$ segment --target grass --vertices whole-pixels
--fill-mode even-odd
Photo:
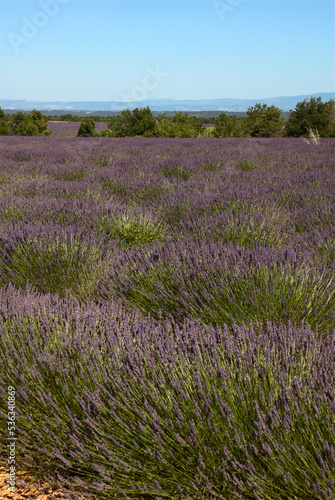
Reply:
[[[128,247],[138,243],[145,244],[150,244],[159,238],[164,239],[165,230],[161,220],[157,224],[148,218],[140,216],[138,220],[133,216],[127,213],[120,216],[113,216],[109,219],[105,217],[101,218],[100,223],[99,232],[101,231],[105,232],[107,238],[117,238],[123,242]]]

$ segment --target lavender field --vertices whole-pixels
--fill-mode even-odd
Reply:
[[[335,500],[335,139],[321,139],[317,145],[298,139],[126,139],[2,136],[0,142],[0,416],[2,428],[7,429],[7,386],[16,387],[18,464],[34,477],[77,490],[90,499],[295,500]],[[7,439],[0,441],[1,460],[8,462]]]
[[[62,121],[52,121],[48,122],[48,126],[51,132],[51,136],[56,137],[76,137],[78,133],[80,125],[80,122]],[[95,122],[95,128],[98,133],[107,128],[107,123],[101,122]]]

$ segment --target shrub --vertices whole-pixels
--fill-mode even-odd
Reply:
[[[81,124],[78,131],[77,137],[93,137],[95,134],[95,123],[93,119],[91,118],[85,118],[81,123]]]
[[[137,108],[132,111],[128,109],[123,110],[120,116],[115,116],[111,117],[108,123],[108,126],[112,133],[112,136],[117,137],[139,136],[152,137],[157,136],[157,124],[156,120],[152,114],[150,108],[146,107],[147,108]]]
[[[221,113],[217,119],[216,120],[216,125],[213,132],[213,136],[218,138],[221,137],[234,137],[237,132],[237,118],[235,117],[230,117],[225,114],[226,113]]]
[[[12,117],[12,121],[11,126],[14,134],[17,135],[27,136],[42,135],[50,135],[51,132],[47,125],[48,121],[48,117],[46,115],[42,115],[39,111],[34,110],[29,114],[19,112]]]
[[[295,110],[291,111],[285,127],[286,136],[291,137],[299,137],[308,134],[309,129],[317,129],[319,133],[320,137],[335,137],[335,100],[333,99],[325,103],[322,102],[321,97],[315,98],[312,97],[309,101],[305,99],[303,102],[297,103]]]
[[[269,107],[265,104],[258,103],[253,107],[249,107],[247,113],[248,117],[246,121],[247,129],[251,137],[279,137],[283,134],[285,121],[284,117],[280,109],[274,106]]]
[[[202,121],[197,117],[189,117],[187,113],[180,112],[176,112],[172,117],[168,117],[164,114],[159,116],[159,135],[165,137],[174,137],[187,138],[198,137],[203,130]]]

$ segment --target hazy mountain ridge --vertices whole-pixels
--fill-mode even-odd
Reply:
[[[321,97],[323,102],[335,98],[335,92],[319,92],[321,93],[293,96],[283,96],[259,99],[238,99],[230,98],[179,100],[165,98],[157,99],[149,99],[135,102],[111,101],[51,101],[0,99],[0,107],[5,110],[30,111],[33,109],[46,111],[61,110],[70,113],[73,111],[121,111],[126,108],[132,109],[149,106],[152,111],[215,111],[247,111],[248,107],[253,106],[257,103],[273,105],[284,111],[288,111],[295,108],[297,103],[312,97]]]

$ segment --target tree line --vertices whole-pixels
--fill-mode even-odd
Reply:
[[[248,109],[246,117],[227,116],[224,112],[212,120],[214,127],[210,135],[214,137],[296,137],[305,136],[311,129],[317,131],[320,137],[335,137],[335,99],[323,103],[320,97],[297,103],[295,110],[291,110],[286,120],[281,110],[277,107],[258,103]],[[135,136],[158,137],[197,137],[205,133],[206,129],[203,125],[203,119],[179,111],[168,117],[164,113],[155,118],[150,109],[146,108],[122,111],[120,115],[111,117],[108,121],[108,129],[98,133],[95,130],[94,120],[86,117],[82,122],[77,136],[91,136],[124,137]]]
[[[311,130],[323,138],[330,137],[335,137],[335,98],[323,103],[321,97],[313,98],[297,103],[295,110],[290,110],[287,120],[279,108],[258,103],[248,108],[247,116],[230,116],[224,113],[210,120],[214,127],[204,127],[205,120],[196,116],[190,116],[185,112],[176,112],[170,117],[165,112],[155,117],[149,107],[123,110],[120,115],[112,116],[107,119],[108,128],[99,132],[95,130],[95,117],[84,118],[81,122],[78,133],[78,137],[184,137],[198,137],[202,136],[215,137],[305,137]],[[34,109],[30,114],[18,113],[8,116],[0,109],[0,135],[50,135],[51,133],[47,125],[49,118]],[[70,120],[72,115],[64,115]]]
[[[51,135],[51,132],[48,126],[48,118],[46,115],[42,115],[41,112],[34,110],[29,114],[19,112],[13,115],[6,115],[0,107],[0,135],[21,135],[25,136],[46,135]]]

